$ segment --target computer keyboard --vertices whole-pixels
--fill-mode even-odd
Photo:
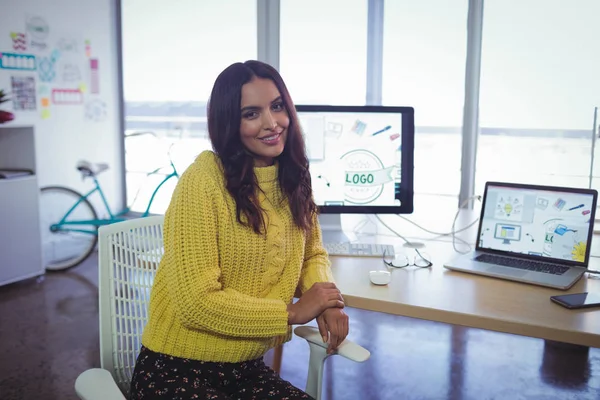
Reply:
[[[562,275],[569,270],[569,267],[543,262],[532,261],[505,257],[487,254],[480,254],[474,259],[481,262],[500,265],[510,267],[533,271],[558,275]]]
[[[323,245],[330,256],[352,256],[375,257],[381,257],[385,254],[390,255],[394,255],[394,249],[393,245],[381,244],[353,243],[345,242],[339,242],[335,243],[327,242]]]

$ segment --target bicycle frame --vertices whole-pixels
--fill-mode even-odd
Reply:
[[[71,228],[71,226],[85,225],[89,225],[97,227],[114,223],[126,220],[123,216],[130,212],[130,206],[115,214],[111,210],[104,193],[96,176],[92,176],[94,184],[94,188],[80,197],[77,201],[66,213],[58,223],[51,225],[50,229],[53,231],[69,231],[97,235],[97,229],[93,229]],[[68,218],[78,206],[82,202],[87,199],[96,192],[99,193],[103,205],[109,217],[101,219],[81,220],[71,220],[67,221]],[[146,217],[150,215],[150,209],[157,193],[164,183],[174,177],[180,177],[172,161],[169,162],[173,172],[169,174],[158,184],[153,193],[144,212],[140,217]],[[149,176],[157,173],[162,167],[147,174]]]
[[[170,179],[174,177],[180,178],[178,174],[174,164],[170,159],[170,165],[173,172],[165,176],[165,178],[158,184],[153,193],[148,203],[148,205],[141,217],[146,217],[149,215],[152,204],[157,193],[162,186],[164,184]],[[163,168],[160,167],[149,173],[146,175],[149,176],[157,173]],[[126,212],[130,212],[130,207],[126,208]]]

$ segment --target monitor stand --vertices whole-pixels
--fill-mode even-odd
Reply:
[[[418,249],[425,247],[425,243],[416,241],[410,241],[403,244],[403,247],[407,248]]]
[[[319,222],[321,227],[323,243],[339,243],[352,242],[349,236],[343,230],[341,222],[341,214],[319,214]],[[403,244],[404,248],[419,249],[425,247],[425,243],[417,241],[410,241]]]
[[[318,218],[321,227],[322,235],[322,239],[323,243],[338,243],[351,242],[350,238],[347,236],[343,230],[341,222],[341,214],[320,214]]]

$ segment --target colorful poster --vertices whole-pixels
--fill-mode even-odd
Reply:
[[[99,92],[99,84],[98,59],[90,59],[91,80],[90,85],[90,92],[93,94],[98,94]]]
[[[58,40],[56,45],[57,49],[64,53],[69,53],[78,54],[79,52],[79,46],[78,42],[75,38],[68,36],[63,36]]]
[[[52,100],[53,104],[62,105],[74,105],[83,103],[83,96],[82,92],[78,89],[52,89]]]
[[[12,92],[13,106],[15,111],[28,110],[36,110],[36,102],[35,79],[34,77],[17,77],[13,76],[11,79]]]
[[[0,69],[7,69],[16,70],[31,71],[36,70],[36,58],[34,55],[26,54],[10,53],[4,52],[0,54]]]
[[[85,40],[85,51],[86,57],[90,58],[91,56],[91,44],[90,40]]]
[[[62,81],[70,83],[71,82],[78,82],[82,80],[82,75],[80,71],[79,66],[74,63],[68,62],[64,62],[61,66],[61,73]]]
[[[94,99],[86,103],[85,111],[85,115],[86,119],[96,122],[99,122],[105,120],[107,116],[107,107],[105,102],[98,99]]]
[[[43,96],[48,95],[50,94],[50,90],[48,86],[42,85],[38,87],[38,94]]]
[[[26,23],[26,28],[31,38],[30,49],[40,51],[46,50],[48,46],[46,40],[49,34],[50,29],[48,24],[46,20],[38,16],[27,16]]]
[[[55,66],[58,55],[54,52],[53,55],[49,57],[38,57],[37,61],[38,63],[38,72],[40,81],[45,82],[53,82],[56,77],[56,70]]]
[[[13,50],[18,51],[26,51],[27,49],[27,42],[26,33],[12,32],[10,34],[12,40]]]

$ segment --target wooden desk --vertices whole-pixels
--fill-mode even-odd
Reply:
[[[366,257],[331,257],[333,274],[336,282],[344,297],[347,306],[374,311],[527,336],[593,347],[600,347],[600,309],[568,310],[551,302],[549,297],[553,295],[588,291],[600,293],[600,278],[586,275],[569,292],[447,270],[442,266],[445,261],[456,254],[450,242],[428,241],[424,250],[432,257],[434,264],[431,269],[406,268],[392,270],[392,282],[386,286],[377,286],[370,283],[369,270],[385,269],[381,259]],[[600,259],[593,257],[590,269],[600,269]],[[378,242],[392,242],[391,238],[385,237]],[[414,250],[406,248],[406,253],[410,255]]]

